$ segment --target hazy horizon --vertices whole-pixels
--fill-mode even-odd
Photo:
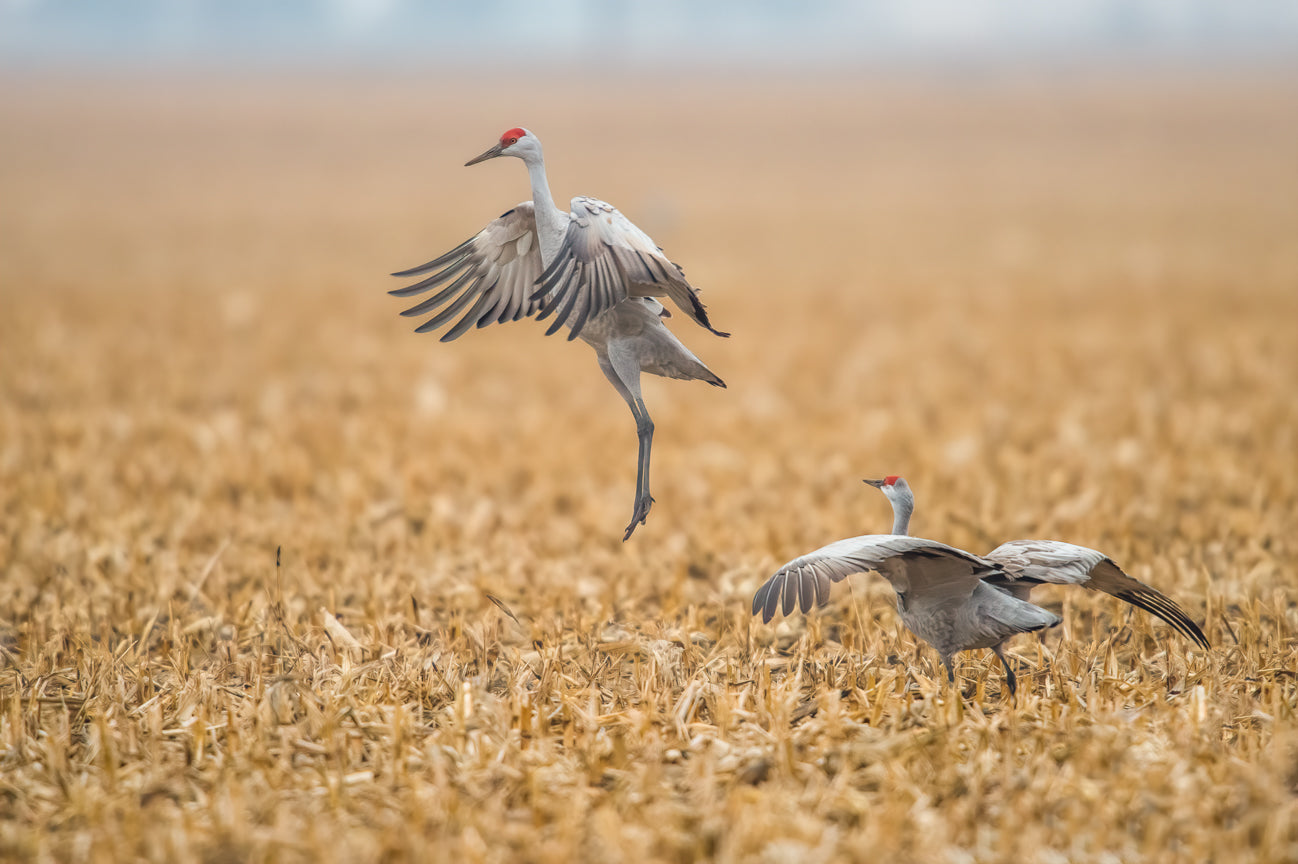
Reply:
[[[542,61],[556,69],[651,68],[665,64],[809,67],[895,64],[937,66],[960,63],[1167,60],[1229,63],[1284,60],[1298,54],[1298,4],[1267,0],[1240,0],[1225,6],[1212,0],[1066,0],[1046,7],[1021,0],[867,0],[823,0],[808,4],[719,0],[707,3],[588,0],[446,2],[430,5],[398,0],[305,0],[269,4],[247,2],[128,0],[107,6],[82,0],[0,0],[0,61],[25,65],[197,63],[207,65],[348,62],[396,66],[445,62],[497,68]]]

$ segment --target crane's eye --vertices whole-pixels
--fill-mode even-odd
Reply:
[[[518,139],[517,137],[510,137],[507,141],[507,146],[511,146],[516,143],[517,143]]]

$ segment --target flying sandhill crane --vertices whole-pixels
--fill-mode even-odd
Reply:
[[[861,536],[836,542],[786,563],[756,591],[751,612],[769,623],[780,606],[786,616],[798,605],[804,613],[828,601],[830,585],[852,574],[874,570],[888,580],[896,592],[899,617],[915,635],[932,645],[939,653],[951,683],[955,683],[953,657],[960,650],[990,647],[1002,661],[1010,694],[1016,693],[1016,677],[1003,652],[1003,644],[1013,635],[1058,625],[1059,617],[990,584],[989,578],[1001,575],[1001,565],[935,541],[893,534]]]
[[[393,274],[399,278],[431,274],[416,284],[388,292],[401,298],[416,295],[451,282],[437,293],[400,314],[413,317],[436,311],[416,332],[432,331],[469,309],[440,337],[443,342],[454,340],[470,329],[536,315],[539,320],[554,316],[546,336],[567,325],[570,340],[580,338],[594,348],[601,370],[629,407],[636,421],[639,444],[637,486],[632,518],[625,531],[624,542],[646,519],[654,500],[649,492],[650,458],[654,426],[640,393],[641,372],[679,379],[699,379],[724,389],[725,384],[674,336],[661,321],[670,314],[654,297],[668,296],[687,316],[720,337],[729,335],[713,329],[704,307],[679,267],[666,258],[652,240],[612,206],[595,198],[573,197],[569,213],[556,207],[548,186],[540,141],[525,128],[506,130],[497,144],[467,163],[465,167],[500,156],[520,157],[528,168],[533,201],[518,204],[460,246],[426,264]]]
[[[1000,566],[999,571],[986,577],[986,581],[1025,601],[1029,600],[1031,589],[1042,584],[1079,585],[1090,590],[1107,593],[1156,616],[1205,649],[1210,647],[1203,632],[1175,601],[1150,586],[1125,574],[1111,558],[1096,550],[1060,541],[1038,540],[1017,540],[1004,543],[983,557]],[[894,534],[907,534],[914,507],[914,494],[904,478],[892,475],[880,480],[864,481],[884,492],[894,511]]]

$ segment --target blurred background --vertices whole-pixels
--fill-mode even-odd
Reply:
[[[854,500],[841,474],[934,471],[955,489],[970,490],[960,473],[1022,459],[1046,440],[1080,460],[1051,483],[1073,489],[1110,461],[1138,480],[1156,449],[1148,423],[1174,409],[1219,408],[1222,422],[1256,430],[1252,410],[1205,398],[1242,398],[1288,341],[1278,326],[1294,303],[1298,215],[1298,6],[1279,0],[1166,0],[777,2],[286,2],[3,0],[0,4],[0,265],[11,473],[48,458],[51,406],[108,413],[82,423],[137,443],[138,408],[194,425],[205,447],[224,441],[244,471],[248,428],[280,411],[318,404],[312,434],[335,429],[330,412],[390,414],[410,438],[377,449],[411,483],[403,446],[428,446],[428,428],[491,443],[563,452],[581,439],[561,417],[592,416],[603,426],[588,499],[619,511],[632,451],[629,419],[586,355],[519,324],[475,333],[450,347],[410,334],[385,274],[444,252],[527,194],[523,172],[508,160],[461,168],[512,125],[527,125],[544,140],[556,199],[589,193],[615,203],[683,265],[733,339],[723,343],[675,322],[681,337],[733,386],[721,396],[676,383],[648,383],[660,420],[662,485],[692,480],[671,450],[690,441],[743,489],[753,485],[740,466],[770,464],[769,489],[822,482]],[[788,444],[740,454],[727,436],[795,415],[804,421]],[[412,489],[386,479],[367,495],[406,501]],[[1032,424],[1046,429],[1022,447],[1000,445]],[[521,465],[499,483],[527,486],[536,465]],[[312,470],[345,469],[345,458],[309,457]],[[536,428],[500,429],[499,416]],[[1215,457],[1234,452],[1210,438]]]
[[[972,475],[1000,465],[1050,474],[1039,496],[1068,499],[1115,466],[1138,504],[1158,455],[1187,452],[1161,422],[1179,409],[1209,457],[1270,479],[1255,447],[1236,450],[1291,382],[1275,365],[1292,340],[1281,326],[1298,293],[1298,6],[1278,0],[1167,0],[776,2],[204,2],[4,0],[0,4],[0,278],[10,509],[29,510],[27,466],[54,461],[49,427],[61,406],[79,421],[87,454],[100,433],[126,456],[142,445],[141,411],[199,446],[180,463],[220,450],[241,484],[263,467],[248,459],[251,430],[267,424],[267,453],[301,450],[302,472],[347,472],[360,427],[342,435],[335,414],[400,431],[366,439],[386,466],[359,486],[356,500],[424,501],[433,484],[476,483],[493,508],[529,489],[548,508],[562,475],[527,460],[528,447],[589,468],[564,478],[610,538],[629,487],[633,440],[630,419],[585,352],[519,324],[476,332],[451,346],[411,334],[385,274],[445,252],[528,193],[523,171],[509,160],[462,168],[509,127],[526,124],[544,140],[556,200],[587,193],[612,201],[684,266],[730,341],[675,323],[678,334],[732,386],[726,393],[656,379],[645,384],[660,428],[656,490],[703,496],[695,505],[661,505],[655,520],[683,519],[715,490],[734,484],[739,511],[774,521],[770,540],[859,528],[858,474],[931,472],[960,512],[977,490],[986,520],[1017,490],[980,487]],[[848,507],[831,527],[815,510],[784,517],[780,497],[801,485]],[[456,438],[502,453],[475,474],[432,444]],[[1229,444],[1192,419],[1208,410]],[[702,461],[720,474],[703,484],[688,468]],[[430,459],[427,477],[413,471],[410,450]],[[1020,516],[1054,513],[1055,504],[1024,505]],[[574,417],[591,418],[595,435],[577,435]],[[1052,445],[1069,456],[1063,463],[1041,456]]]

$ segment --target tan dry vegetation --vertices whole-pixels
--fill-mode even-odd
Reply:
[[[7,80],[0,105],[0,565],[0,856],[38,861],[687,861],[1294,860],[1298,855],[1294,521],[1298,491],[1298,91],[1291,77],[1202,78],[714,83],[679,92],[665,81],[461,83],[431,73],[401,81]],[[517,162],[458,167],[519,121],[546,140],[555,195],[594,194],[615,202],[686,267],[729,341],[675,318],[677,332],[731,387],[649,380],[646,395],[657,424],[653,515],[628,544],[619,543],[634,483],[634,424],[588,354],[526,322],[472,333],[450,346],[411,333],[384,273],[442,253],[526,194]],[[1100,548],[1183,603],[1215,643],[1209,655],[1116,601],[1082,592],[1042,595],[1066,623],[1012,647],[1023,672],[1017,706],[1000,699],[1000,669],[988,651],[963,655],[964,701],[943,687],[936,657],[901,628],[880,580],[856,576],[824,612],[764,628],[746,614],[751,593],[781,561],[835,538],[887,529],[888,505],[859,478],[904,472],[919,494],[918,533],[978,551],[1013,537],[1058,537]]]

